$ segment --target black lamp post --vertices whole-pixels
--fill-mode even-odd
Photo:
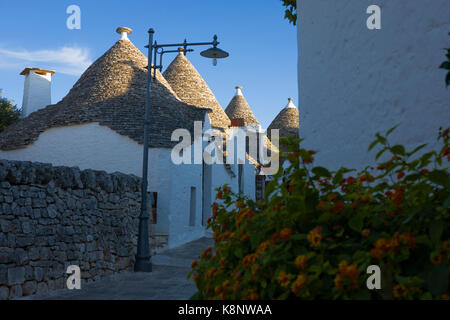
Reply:
[[[149,242],[149,236],[148,225],[149,215],[147,211],[147,197],[148,175],[148,159],[149,137],[151,89],[152,71],[154,81],[156,78],[156,69],[162,70],[162,57],[164,53],[179,52],[178,50],[164,50],[165,47],[184,47],[184,53],[191,52],[194,50],[186,48],[189,46],[212,45],[213,47],[201,52],[202,57],[213,58],[213,66],[217,65],[217,59],[228,57],[228,53],[218,48],[217,36],[215,34],[212,42],[194,43],[187,43],[185,39],[183,43],[158,45],[156,41],[153,41],[153,36],[155,32],[153,29],[149,29],[149,45],[145,46],[148,50],[148,63],[147,92],[145,110],[144,141],[143,159],[141,209],[139,220],[138,238],[136,260],[134,268],[134,272],[152,272],[152,266]],[[160,63],[156,66],[157,54],[160,54]],[[154,60],[155,65],[152,64]]]

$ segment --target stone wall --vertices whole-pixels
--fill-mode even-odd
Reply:
[[[136,234],[140,204],[140,179],[136,176],[119,173],[108,174],[102,171],[87,170],[81,171],[77,168],[57,167],[47,164],[0,160],[0,300],[40,293],[65,287],[67,277],[66,270],[68,265],[78,265],[81,269],[82,282],[89,282],[130,268],[133,264],[136,251]]]

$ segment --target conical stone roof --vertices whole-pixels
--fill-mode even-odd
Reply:
[[[11,150],[23,147],[37,140],[41,132],[49,128],[96,122],[108,127],[122,135],[128,136],[139,143],[143,143],[145,104],[147,84],[147,58],[128,40],[119,40],[102,56],[91,65],[82,75],[67,95],[57,105],[50,105],[33,113],[10,126],[0,134],[0,150]],[[152,81],[151,93],[150,146],[170,148],[176,143],[171,141],[171,133],[178,128],[185,128],[192,132],[194,120],[203,121],[206,112],[211,111],[192,106],[180,101],[163,76],[157,71],[156,81]]]
[[[229,127],[230,123],[230,120],[218,102],[216,98],[206,83],[198,72],[185,56],[181,50],[177,56],[163,73],[164,77],[176,94],[183,102],[203,108],[208,108],[213,110],[209,115],[211,119],[211,123],[213,127],[225,129]]]
[[[270,138],[270,129],[278,129],[280,138],[284,138],[292,136],[297,137],[299,133],[299,112],[297,108],[293,103],[293,98],[288,98],[289,102],[287,106],[283,109],[281,111],[272,122],[268,128],[268,134]]]
[[[225,111],[228,116],[230,120],[239,119],[243,119],[246,125],[249,124],[255,124],[259,125],[258,121],[254,115],[251,109],[242,93],[242,86],[237,86],[235,95],[230,102]]]

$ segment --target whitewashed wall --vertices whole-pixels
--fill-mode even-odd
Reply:
[[[366,153],[367,149],[376,132],[384,132],[397,124],[401,124],[392,136],[394,143],[404,143],[409,149],[426,142],[435,147],[438,127],[450,125],[450,90],[445,88],[445,71],[437,67],[445,60],[445,48],[450,47],[450,2],[446,0],[319,0],[298,0],[297,4],[299,13],[298,28],[298,63],[300,126],[300,135],[305,139],[304,146],[321,152],[316,156],[317,164],[335,168],[342,166],[361,168],[373,160],[376,152]],[[369,16],[366,12],[368,6],[374,4],[381,6],[381,30],[367,30],[366,21]]]
[[[194,164],[194,148],[191,144],[191,164],[184,164],[176,165],[170,162],[171,170],[171,180],[172,182],[170,192],[171,194],[170,209],[171,214],[169,218],[169,247],[175,247],[197,239],[205,235],[205,228],[202,224],[202,164]],[[191,187],[195,187],[196,191],[195,206],[196,207],[195,214],[194,225],[190,226]],[[202,137],[197,137],[196,142],[203,146]]]
[[[121,135],[110,129],[97,123],[56,128],[52,128],[42,133],[34,143],[26,148],[7,152],[0,151],[0,159],[41,162],[67,166],[77,166],[81,169],[90,169],[103,170],[109,173],[117,171],[138,176],[142,176],[142,146],[129,138]],[[172,163],[170,156],[171,149],[149,149],[149,191],[158,192],[158,222],[155,228],[155,233],[169,233],[169,246],[173,246],[181,242],[201,237],[204,233],[200,226],[189,228],[189,218],[190,186],[197,186],[197,202],[196,221],[201,221],[201,166],[188,165],[176,166]]]

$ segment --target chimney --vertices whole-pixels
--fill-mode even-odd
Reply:
[[[293,102],[293,98],[288,98],[288,102],[289,101],[287,106],[285,107],[288,108],[296,108],[296,107]]]
[[[32,113],[51,104],[51,79],[55,71],[36,68],[30,68],[26,67],[20,74],[25,76],[24,91],[22,107],[22,117],[26,117]]]
[[[236,96],[240,95],[240,96],[244,95],[242,93],[242,89],[243,87],[241,86],[237,86],[235,87],[236,91],[235,97]]]
[[[116,29],[116,32],[121,35],[121,39],[119,40],[127,40],[129,41],[128,37],[129,36],[127,35],[132,33],[132,29],[127,27],[120,27]]]

